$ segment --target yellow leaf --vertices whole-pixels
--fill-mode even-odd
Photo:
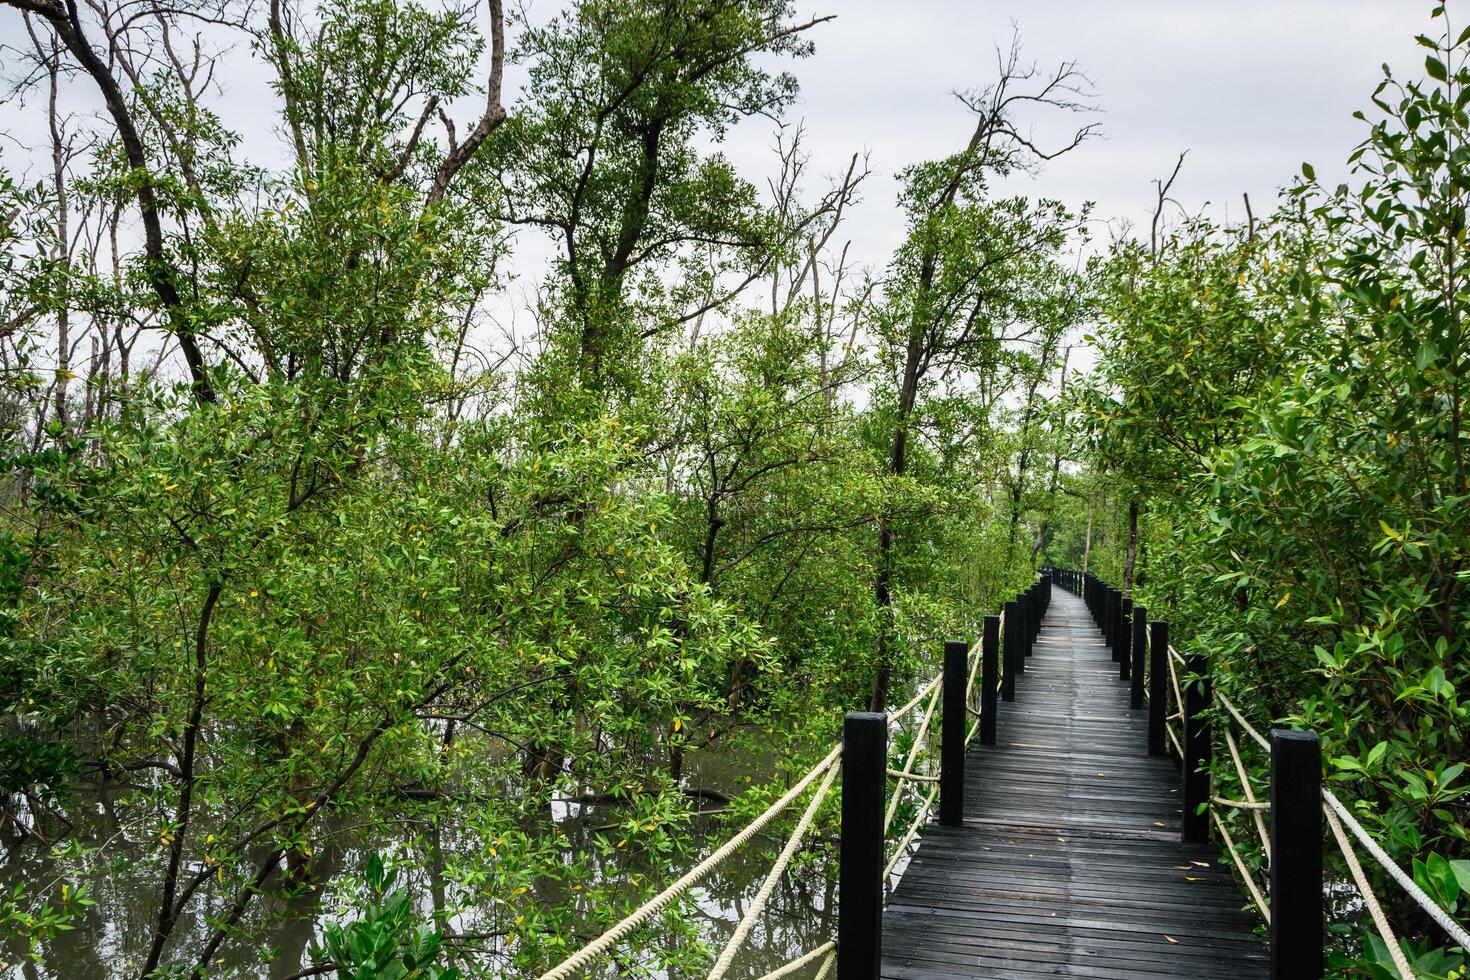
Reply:
[[[1164,938],[1172,944],[1179,944],[1178,940],[1164,933]]]
[[[1275,608],[1279,609],[1286,605],[1290,598],[1291,594],[1289,591],[1284,594],[1276,604]]]
[[[673,724],[673,731],[677,732],[681,731],[682,727],[682,719],[675,717]]]

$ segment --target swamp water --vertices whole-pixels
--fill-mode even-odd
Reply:
[[[312,856],[314,888],[290,901],[259,899],[247,921],[257,939],[228,941],[210,976],[284,980],[312,967],[311,948],[335,913],[323,903],[334,882],[359,880],[371,853],[395,854],[405,864],[400,883],[409,886],[423,922],[432,922],[437,907],[462,947],[475,950],[466,977],[510,974],[502,941],[506,911],[492,907],[457,908],[455,885],[438,873],[458,855],[483,852],[484,841],[458,823],[375,815],[336,814],[327,845]],[[106,787],[79,789],[69,812],[77,824],[69,839],[103,849],[79,878],[73,861],[56,861],[31,841],[12,846],[0,864],[0,887],[6,895],[21,881],[29,891],[45,892],[65,870],[74,884],[86,884],[96,905],[83,910],[70,929],[43,945],[45,960],[40,966],[23,957],[14,938],[0,946],[0,977],[28,980],[117,980],[136,977],[153,931],[166,857],[152,815],[133,817]],[[822,858],[834,845],[809,862],[794,862],[782,878],[731,970],[731,978],[757,977],[832,938],[835,933],[835,862]],[[715,816],[697,816],[680,838],[689,844],[670,869],[658,869],[623,851],[606,857],[590,844],[594,831],[628,818],[617,804],[554,803],[539,832],[554,828],[569,850],[589,857],[592,880],[615,884],[637,874],[642,885],[659,889],[723,844],[739,825]],[[698,884],[682,907],[717,954],[743,915],[784,841],[779,820],[770,835],[759,835]],[[708,750],[691,759],[691,783],[735,794],[748,778],[771,778],[769,761],[724,758]],[[220,909],[195,902],[175,931],[183,949],[198,949],[211,929],[207,917]],[[561,882],[532,886],[531,893],[551,905],[568,897]],[[657,942],[660,931],[649,928],[634,941]],[[610,960],[587,976],[611,975],[616,970]],[[589,938],[599,930],[590,924],[578,933]],[[669,976],[650,965],[648,976]],[[263,964],[263,948],[275,954]]]

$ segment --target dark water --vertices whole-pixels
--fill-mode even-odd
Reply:
[[[328,905],[333,883],[358,878],[371,852],[395,854],[406,865],[405,879],[426,922],[438,911],[450,934],[469,938],[462,944],[476,952],[462,967],[469,976],[512,975],[501,937],[511,905],[462,905],[464,891],[440,872],[458,856],[484,853],[484,838],[452,814],[432,820],[402,818],[380,813],[336,814],[325,838],[334,842],[313,855],[313,877],[322,884],[289,902],[260,898],[249,921],[254,938],[228,942],[211,975],[281,980],[313,965],[309,950],[335,913]],[[166,854],[157,837],[157,813],[119,804],[126,792],[86,787],[79,790],[69,813],[77,823],[70,840],[96,850],[78,874],[76,857],[56,859],[31,842],[11,848],[0,868],[0,889],[7,893],[21,880],[34,893],[54,892],[57,879],[87,884],[96,903],[75,921],[75,928],[46,943],[41,966],[19,957],[22,948],[12,939],[3,947],[1,975],[16,978],[123,978],[136,976],[154,926]],[[812,854],[788,868],[729,976],[757,977],[832,938],[835,933],[835,850],[814,831]],[[601,855],[591,845],[592,831],[627,817],[615,804],[555,804],[537,831],[556,834],[568,852],[591,860],[591,879],[616,884],[635,874],[656,891],[719,846],[741,825],[717,816],[696,816],[684,838],[690,848],[676,858],[673,871],[655,869],[632,854]],[[687,920],[718,954],[761,884],[785,838],[757,837],[700,883],[682,907]],[[691,783],[734,791],[749,777],[770,778],[769,760],[721,757],[711,752],[691,761]],[[211,929],[206,917],[219,911],[196,900],[176,931],[182,949],[198,949]],[[571,898],[560,883],[532,884],[530,897],[557,906]],[[623,947],[663,941],[655,930]],[[588,976],[617,975],[612,963]],[[650,976],[666,975],[646,966]]]

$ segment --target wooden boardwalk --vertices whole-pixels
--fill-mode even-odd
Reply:
[[[882,977],[903,980],[990,977],[1228,977],[1239,980],[1267,976],[1267,947],[1254,936],[1255,916],[1244,909],[1241,893],[1213,846],[1180,843],[1181,783],[1172,760],[1146,755],[1146,712],[1128,710],[1128,691],[1081,599],[1058,587],[1013,702],[1000,705],[996,747],[975,746],[966,760],[965,826],[954,828],[931,826],[888,903],[883,919]]]

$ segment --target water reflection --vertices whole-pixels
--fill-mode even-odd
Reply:
[[[226,944],[220,959],[211,964],[212,975],[287,980],[312,966],[310,948],[336,913],[330,902],[334,884],[359,878],[372,852],[395,853],[413,869],[404,876],[425,918],[443,923],[458,948],[472,953],[465,972],[472,976],[515,975],[505,943],[510,907],[493,901],[464,905],[468,893],[448,873],[457,862],[484,853],[485,839],[452,809],[432,816],[406,817],[392,812],[337,814],[323,826],[323,846],[313,857],[314,884],[289,900],[261,899],[243,924],[244,935]],[[31,843],[11,847],[0,867],[0,887],[8,891],[23,881],[32,893],[47,893],[60,878],[88,885],[96,904],[79,915],[74,928],[43,944],[44,965],[24,960],[18,940],[9,938],[0,975],[31,980],[133,977],[146,957],[155,921],[167,851],[157,842],[158,813],[146,805],[119,805],[130,790],[90,785],[78,789],[74,838],[97,851],[80,874],[74,859],[57,860]],[[835,880],[832,842],[813,837],[815,851],[786,871],[729,975],[757,978],[835,935]],[[723,947],[757,891],[783,841],[766,835],[750,842],[696,887],[683,907],[716,952]],[[637,853],[606,853],[595,846],[596,831],[627,817],[616,803],[560,803],[528,833],[564,844],[564,862],[587,861],[592,880],[617,885],[635,874],[646,886],[668,876]],[[770,778],[770,761],[745,755],[730,760],[708,751],[690,766],[690,784],[724,788],[731,796],[750,780]],[[176,930],[177,949],[198,950],[212,929],[210,919],[223,913],[223,901],[215,895],[189,904]],[[733,825],[716,815],[695,818],[678,865],[687,868],[727,840]],[[572,898],[560,881],[537,882],[531,894],[547,904],[564,905]],[[641,971],[660,978],[658,950],[649,950]],[[640,942],[660,942],[651,929]],[[606,975],[620,972],[609,962]],[[598,931],[590,922],[583,935]]]

